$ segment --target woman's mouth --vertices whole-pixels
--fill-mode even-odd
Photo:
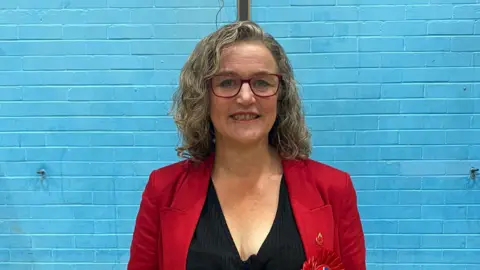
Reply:
[[[235,114],[230,117],[234,119],[234,120],[241,121],[248,121],[256,119],[260,117],[258,114]]]

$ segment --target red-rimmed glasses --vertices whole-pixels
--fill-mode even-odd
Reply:
[[[277,74],[258,74],[248,79],[243,79],[238,76],[234,75],[216,75],[211,78],[211,87],[214,95],[224,98],[230,98],[235,96],[239,93],[242,86],[246,81],[249,84],[250,88],[255,95],[261,97],[267,97],[274,96],[278,91],[282,77],[281,75]]]

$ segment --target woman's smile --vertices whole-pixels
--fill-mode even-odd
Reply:
[[[245,122],[249,122],[257,119],[261,116],[260,115],[253,113],[236,113],[230,116],[233,120],[238,121]]]

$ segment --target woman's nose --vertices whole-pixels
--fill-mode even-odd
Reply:
[[[237,96],[237,97],[240,101],[241,102],[252,102],[255,100],[253,91],[251,88],[249,83],[244,81],[240,88],[240,90]]]

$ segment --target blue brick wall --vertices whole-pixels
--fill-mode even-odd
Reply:
[[[0,270],[68,270],[125,269],[134,221],[143,188],[150,170],[177,161],[173,147],[177,141],[175,126],[167,113],[180,68],[199,38],[214,30],[219,4],[218,0],[46,0],[40,1],[10,0],[0,2]],[[480,0],[253,0],[252,17],[280,40],[288,52],[300,84],[309,126],[313,132],[314,158],[350,172],[356,185],[367,241],[369,270],[436,269],[480,269],[480,183],[468,179],[470,166],[480,167]],[[235,20],[235,0],[226,0],[224,9],[218,15],[219,24]],[[47,173],[43,180],[36,172],[42,169]]]

